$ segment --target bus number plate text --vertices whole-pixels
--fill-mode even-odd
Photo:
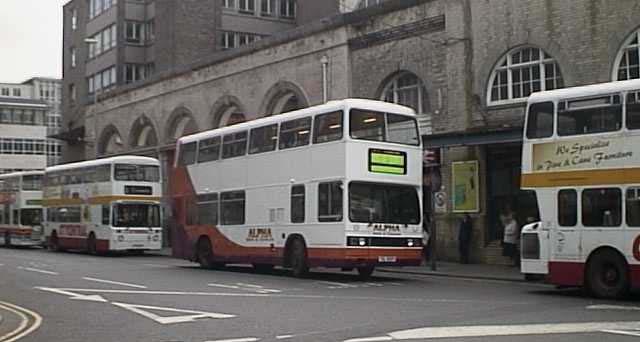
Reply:
[[[397,260],[396,256],[378,256],[378,262],[390,263],[394,262],[398,261]]]

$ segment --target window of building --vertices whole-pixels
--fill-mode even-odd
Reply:
[[[21,89],[19,88],[13,88],[13,96],[16,97],[20,97],[21,95]]]
[[[155,21],[156,20],[152,19],[145,23],[143,30],[144,34],[144,41],[147,43],[151,42],[155,40]]]
[[[226,192],[221,194],[220,206],[221,218],[220,220],[222,225],[240,225],[245,223],[245,191],[233,191],[231,192]]]
[[[126,64],[124,68],[124,75],[125,83],[131,83],[139,81],[146,79],[148,70],[150,66],[142,64]]]
[[[359,9],[365,8],[367,7],[376,5],[386,0],[360,0],[357,7]]]
[[[291,223],[303,223],[305,220],[305,185],[296,185],[291,187]]]
[[[70,100],[71,104],[75,104],[75,103],[77,100],[77,92],[75,84],[70,84],[69,87]]]
[[[277,140],[278,128],[276,124],[266,126],[252,129],[251,132],[249,154],[253,154],[267,152],[275,150],[277,145]]]
[[[244,132],[239,132],[225,135],[223,138],[223,159],[231,158],[245,155],[247,147],[247,131],[242,131]]]
[[[402,72],[391,79],[384,88],[381,99],[388,102],[404,105],[414,109],[418,113],[426,113],[427,109],[426,91],[422,80],[415,74],[408,72]]]
[[[198,224],[203,225],[218,225],[218,196],[217,192],[212,194],[208,194],[198,195],[197,199],[198,201],[197,207],[198,217]]]
[[[582,195],[582,224],[586,227],[616,227],[621,225],[622,213],[622,197],[621,190],[617,188],[603,188],[599,189],[591,189],[583,190]]]
[[[284,122],[280,125],[280,136],[279,149],[285,149],[308,145],[310,141],[311,129],[311,117],[298,119]]]
[[[551,102],[545,102],[539,103],[532,104],[529,108],[527,127],[527,138],[532,139],[549,137],[553,135],[554,113],[554,104]]]
[[[249,14],[253,14],[255,10],[255,1],[253,0],[238,0],[238,8],[240,12],[248,13]]]
[[[613,95],[604,97],[562,102],[558,104],[558,134],[564,136],[586,134],[590,134],[620,130],[622,126],[622,106],[619,95]]]
[[[339,182],[332,182],[320,183],[318,186],[318,220],[321,222],[335,222],[342,221],[343,215],[343,205],[342,201],[343,193],[343,189],[342,182],[338,181]]]
[[[221,139],[218,135],[218,137],[208,138],[210,139],[204,139],[199,142],[198,163],[201,163],[218,160],[220,157],[221,143]]]
[[[317,115],[314,120],[314,133],[313,140],[314,144],[327,142],[341,140],[343,135],[343,112],[335,112],[332,113]]]
[[[222,5],[224,8],[235,9],[236,7],[236,0],[222,0]]]
[[[577,192],[572,189],[563,189],[558,192],[558,222],[559,226],[572,227],[577,224]]]
[[[276,10],[276,0],[261,0],[261,15],[266,16],[273,16]]]
[[[127,21],[125,25],[126,25],[125,38],[128,43],[140,44],[144,42],[142,39],[144,35],[143,29],[144,27],[144,23],[131,21]]]
[[[71,11],[71,28],[72,30],[76,30],[77,28],[77,9],[75,8],[74,7]]]
[[[296,14],[296,1],[294,0],[280,0],[280,15],[281,17],[290,18],[295,18]]]
[[[88,0],[89,2],[89,18],[91,19],[99,15],[105,11],[116,5],[117,5],[117,0]]]
[[[71,68],[75,68],[76,66],[76,51],[75,47],[71,47],[70,50],[71,64]]]
[[[640,29],[631,35],[624,43],[617,56],[612,79],[615,81],[618,80],[623,80],[636,79],[640,78],[640,45],[639,43]]]
[[[179,165],[184,166],[191,165],[195,163],[196,157],[197,142],[187,143],[181,144],[180,149]]]
[[[501,58],[493,72],[490,78],[487,101],[490,105],[523,101],[533,92],[556,89],[564,86],[559,67],[554,59],[542,50],[534,47],[522,47],[511,51]]]
[[[10,96],[10,89],[8,88],[2,88],[1,91],[1,95],[4,96]]]

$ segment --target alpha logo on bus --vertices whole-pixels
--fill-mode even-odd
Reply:
[[[248,234],[246,241],[274,241],[273,235],[272,234],[272,230],[269,228],[250,228]]]
[[[401,234],[400,226],[399,225],[387,224],[374,224],[369,226],[373,226],[373,233],[376,234],[382,234],[397,235]]]

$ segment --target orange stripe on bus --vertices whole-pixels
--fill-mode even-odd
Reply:
[[[620,184],[627,184],[640,183],[640,168],[627,168],[623,169],[592,170],[576,171],[552,172],[529,174],[521,174],[521,187],[525,188],[546,187],[569,186],[611,185]]]

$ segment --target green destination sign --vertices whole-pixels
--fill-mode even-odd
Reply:
[[[406,174],[406,153],[404,152],[376,149],[369,149],[369,172],[402,175]]]
[[[29,205],[42,205],[42,200],[36,199],[32,199],[30,200],[26,200],[26,204]]]

